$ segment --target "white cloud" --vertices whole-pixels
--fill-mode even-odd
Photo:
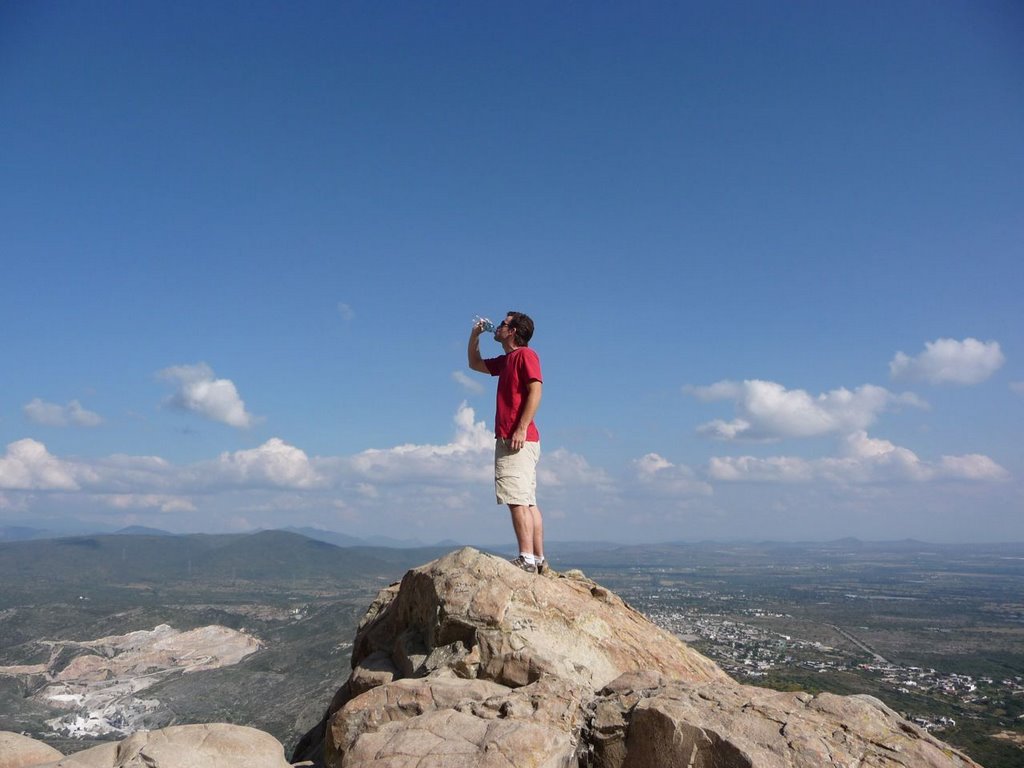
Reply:
[[[215,379],[212,369],[204,363],[193,365],[184,365],[168,367],[158,373],[158,377],[177,383],[178,390],[166,401],[169,405],[196,413],[211,420],[242,428],[250,426],[254,419],[246,410],[244,401],[240,397],[234,383],[228,379]]]
[[[1014,381],[1009,384],[1010,389],[1017,394],[1024,395],[1024,381]]]
[[[454,480],[480,480],[490,473],[490,461],[493,455],[494,435],[484,422],[475,420],[475,411],[463,401],[454,416],[455,430],[452,442],[439,445],[426,444],[422,445],[406,444],[387,449],[367,449],[353,456],[348,463],[353,472],[364,481],[379,483],[384,480],[397,481],[432,479],[447,482]]]
[[[35,398],[23,407],[23,411],[26,417],[34,423],[49,426],[67,426],[67,415],[64,407],[56,404],[47,403],[38,398]]]
[[[23,411],[28,419],[34,423],[49,426],[70,426],[95,427],[102,423],[102,418],[97,414],[82,407],[78,400],[72,400],[67,404],[62,406],[57,404],[45,402],[39,398],[35,398],[23,407]]]
[[[457,370],[452,373],[452,379],[467,391],[474,394],[481,394],[484,390],[483,385],[476,379],[471,377],[461,370]]]
[[[645,478],[653,477],[659,471],[675,466],[670,462],[656,453],[649,453],[639,459],[633,461],[634,468],[639,476]]]
[[[162,458],[154,456],[132,456],[121,454],[115,454],[110,456],[90,460],[88,464],[93,480],[89,489],[102,493],[124,494],[164,492],[176,492],[185,481],[181,470]]]
[[[354,319],[355,313],[352,307],[348,304],[340,301],[337,306],[337,310],[343,321],[348,322]]]
[[[76,468],[72,464],[61,460],[49,453],[43,443],[27,438],[12,443],[7,446],[6,454],[0,458],[0,488],[8,490],[53,490],[70,491],[79,489]]]
[[[882,439],[871,438],[863,431],[857,431],[841,438],[838,456],[817,459],[783,456],[761,458],[750,456],[711,458],[707,472],[712,479],[727,482],[805,483],[816,482],[839,484],[902,483],[950,480],[999,481],[1010,479],[1009,473],[990,458],[982,455],[944,456],[937,462],[923,461],[912,451]]]
[[[822,458],[815,463],[819,476],[823,479],[836,482],[858,482],[863,483],[893,481],[926,481],[935,478],[937,474],[934,467],[924,462],[911,450],[898,446],[887,440],[870,438],[864,431],[858,431],[843,437],[840,443],[840,456],[836,458]]]
[[[813,478],[809,463],[796,457],[782,457],[758,458],[747,456],[740,457],[712,457],[709,463],[708,474],[712,479],[722,481],[777,482],[805,482]]]
[[[694,395],[698,399],[704,402],[724,400],[733,400],[740,399],[743,394],[743,385],[737,382],[728,380],[724,380],[707,386],[687,386],[682,389],[685,393]]]
[[[698,495],[709,495],[713,490],[708,483],[700,479],[692,469],[684,465],[676,465],[656,453],[648,453],[643,457],[633,460],[631,464],[637,482],[643,492],[664,496],[682,497]]]
[[[157,494],[111,494],[100,498],[109,506],[123,510],[155,508],[164,513],[194,512],[198,510],[194,504],[188,497]]]
[[[941,338],[931,342],[926,342],[924,351],[913,358],[898,351],[889,365],[892,378],[922,380],[934,384],[949,383],[963,385],[972,385],[986,380],[1004,364],[1005,358],[997,341],[982,342],[970,337],[961,341],[953,339]]]
[[[721,440],[727,440],[742,439],[752,434],[752,423],[743,419],[736,419],[727,422],[723,420],[717,419],[697,427],[698,434]],[[757,439],[751,437],[748,439]]]
[[[584,457],[563,448],[558,448],[543,455],[538,467],[538,483],[541,489],[574,488],[607,489],[611,482],[604,470],[591,466]]]
[[[1009,479],[1009,472],[985,455],[970,454],[961,456],[943,456],[941,460],[941,468],[942,474],[948,477],[984,481]]]
[[[698,427],[697,433],[721,440],[756,440],[767,441],[785,438],[803,438],[845,433],[870,426],[884,410],[900,404],[924,407],[924,403],[913,394],[896,395],[881,387],[866,384],[854,390],[839,388],[814,397],[804,390],[790,390],[775,382],[759,380],[748,380],[741,382],[723,381],[704,387],[688,387],[683,390],[703,401],[734,400],[738,418],[730,421],[714,420]]]
[[[313,467],[305,452],[277,438],[272,438],[257,448],[221,454],[215,463],[199,466],[201,475],[211,475],[214,481],[249,487],[273,487],[299,489],[312,488],[322,484],[323,480]]]

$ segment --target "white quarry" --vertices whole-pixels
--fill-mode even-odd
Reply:
[[[183,631],[162,623],[152,629],[82,641],[46,640],[39,643],[50,647],[49,660],[39,664],[0,667],[0,675],[25,678],[43,677],[45,684],[32,694],[33,698],[66,712],[46,723],[58,734],[74,737],[91,737],[129,734],[138,729],[145,715],[158,709],[160,701],[139,694],[159,682],[175,675],[187,674],[236,664],[262,647],[260,641],[249,634],[222,626],[214,625]],[[70,662],[64,663],[69,651],[75,654]]]

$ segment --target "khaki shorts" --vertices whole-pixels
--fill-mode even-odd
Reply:
[[[495,487],[497,504],[536,506],[536,469],[540,454],[540,442],[529,441],[518,451],[512,451],[509,439],[497,438],[495,449]]]

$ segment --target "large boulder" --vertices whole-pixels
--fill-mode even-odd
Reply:
[[[331,722],[331,732],[326,744],[326,764],[353,768],[414,768],[426,766],[458,765],[493,768],[527,765],[539,768],[564,768],[575,764],[576,736],[583,724],[584,708],[576,687],[553,678],[515,689],[478,680],[428,680],[403,680],[388,684],[351,700]]]
[[[351,674],[332,699],[323,721],[302,739],[291,759],[334,768],[511,768],[518,766],[613,768],[808,768],[861,765],[867,768],[978,768],[977,764],[905,720],[873,697],[779,692],[735,683],[716,665],[658,627],[607,590],[580,574],[529,575],[499,558],[466,548],[408,572],[400,583],[384,589],[367,611],[354,640]]]
[[[253,728],[226,724],[177,725],[155,731],[139,731],[120,742],[109,742],[36,767],[41,768],[291,768],[291,764],[285,760],[283,746],[273,736]]]
[[[864,768],[978,768],[976,763],[903,718],[874,697],[780,692],[746,685],[713,683],[700,685],[668,680],[652,674],[629,674],[613,682],[592,701],[587,743],[588,751],[581,762],[589,768],[650,768],[685,765],[695,768],[818,768],[822,766],[856,766]]]
[[[23,735],[6,731],[0,731],[0,768],[27,768],[37,766],[44,763],[50,763],[63,757],[62,753],[44,743]]]
[[[402,729],[418,729],[426,722],[435,730],[451,727],[480,737],[474,760],[489,759],[484,748],[501,728],[493,722],[468,731],[463,718],[430,717],[429,721],[407,722],[411,711],[418,716],[437,709],[465,709],[485,693],[491,709],[475,707],[473,717],[494,719],[483,712],[513,711],[506,699],[516,689],[526,689],[542,681],[574,692],[567,695],[575,710],[557,723],[540,729],[560,728],[563,738],[546,741],[535,732],[517,725],[520,737],[538,738],[558,755],[553,764],[572,756],[583,719],[582,705],[597,689],[626,672],[654,668],[673,678],[695,681],[731,680],[719,667],[655,625],[608,590],[579,574],[572,577],[553,573],[540,577],[521,571],[503,559],[467,547],[408,572],[401,582],[382,590],[362,620],[354,642],[351,675],[333,699],[322,722],[302,739],[291,758],[333,766],[364,761],[368,740],[352,751],[363,724],[369,732],[383,731],[371,741],[378,746],[385,737],[398,742]],[[390,695],[406,703],[403,707],[382,704]],[[447,703],[439,708],[435,700],[439,690]],[[532,725],[538,726],[537,713],[531,709]]]
[[[382,655],[390,660],[396,677],[421,677],[443,667],[463,677],[486,679],[514,687],[526,685],[547,674],[599,689],[627,671],[655,669],[672,678],[695,682],[731,680],[718,666],[648,620],[608,590],[585,578],[539,577],[517,569],[504,560],[466,547],[407,573],[398,587],[383,591],[362,622],[355,639],[352,661],[357,674],[366,659],[379,665]]]
[[[564,680],[549,678],[515,689],[486,681],[433,676],[423,679],[405,679],[383,685],[352,700],[331,719],[325,746],[325,763],[353,768],[414,768],[432,765],[460,765],[501,768],[519,765],[558,768],[575,764],[576,734],[582,729],[586,691]]]

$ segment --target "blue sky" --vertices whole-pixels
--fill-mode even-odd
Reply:
[[[495,542],[511,537],[505,509],[494,504],[489,470],[494,382],[465,368],[465,344],[473,315],[531,314],[545,377],[540,495],[549,540],[917,538],[940,541],[1024,539],[1024,266],[1024,9],[1018,2],[783,3],[54,3],[5,3],[0,11],[0,524],[114,526],[141,524],[177,531],[228,531],[301,524],[366,535]]]

